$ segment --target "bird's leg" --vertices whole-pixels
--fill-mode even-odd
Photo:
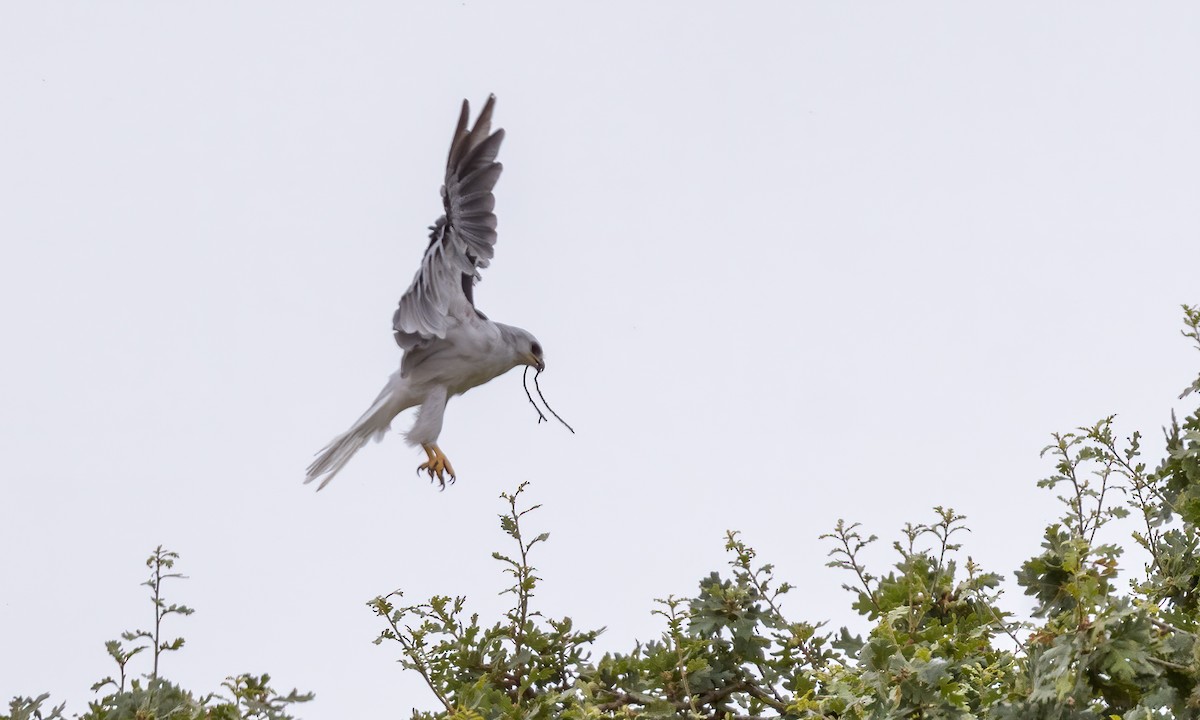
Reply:
[[[422,449],[427,453],[427,462],[419,465],[417,470],[418,474],[422,471],[429,471],[432,480],[433,470],[433,466],[436,460],[436,456],[432,450],[430,445],[422,444]]]
[[[449,460],[435,442],[422,445],[429,460],[418,467],[418,472],[427,471],[432,482],[435,477],[443,490],[446,485],[444,474],[449,474],[449,481],[452,485],[457,478]]]

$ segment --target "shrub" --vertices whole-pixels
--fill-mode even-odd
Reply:
[[[294,720],[289,713],[291,705],[312,700],[313,694],[301,694],[294,690],[284,697],[269,686],[270,675],[244,674],[228,677],[222,685],[224,693],[216,692],[198,697],[160,676],[160,662],[165,654],[180,650],[186,644],[183,637],[165,639],[162,625],[172,615],[187,616],[194,612],[190,607],[166,602],[163,593],[165,581],[185,578],[173,570],[178,554],[158,546],[145,562],[151,573],[144,585],[150,588],[150,598],[154,609],[152,630],[123,631],[120,639],[105,642],[106,650],[117,666],[117,677],[107,676],[92,686],[93,692],[109,689],[109,693],[90,703],[86,713],[75,716],[81,720],[266,720]],[[8,715],[0,715],[0,720],[65,720],[64,705],[48,708],[43,707],[50,697],[48,693],[35,697],[18,697],[11,700]],[[149,650],[151,664],[149,672],[139,678],[129,676],[130,665],[134,658]]]

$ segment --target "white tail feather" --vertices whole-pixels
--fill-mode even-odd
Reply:
[[[331,441],[319,454],[307,470],[305,484],[324,476],[317,489],[322,489],[334,478],[359,449],[372,439],[379,441],[386,435],[392,421],[398,413],[410,406],[402,390],[403,381],[398,371],[392,377],[372,405],[354,424],[351,428]]]

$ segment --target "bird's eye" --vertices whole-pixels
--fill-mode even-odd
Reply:
[[[531,352],[536,356],[540,357],[543,353],[542,348],[538,342],[533,342],[531,348]]]

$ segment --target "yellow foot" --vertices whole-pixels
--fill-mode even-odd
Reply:
[[[449,460],[436,444],[421,445],[427,455],[428,461],[418,466],[417,470],[418,474],[423,471],[428,472],[431,482],[436,478],[440,485],[440,489],[444,489],[447,483],[444,475],[449,474],[449,483],[453,484],[457,478]]]

